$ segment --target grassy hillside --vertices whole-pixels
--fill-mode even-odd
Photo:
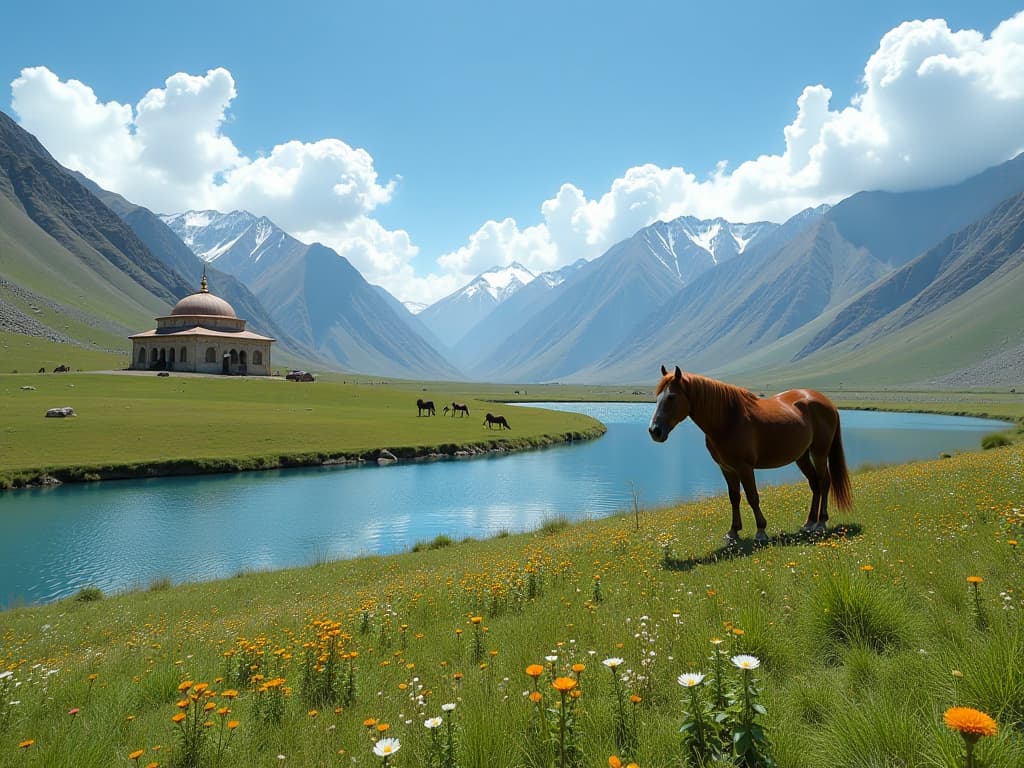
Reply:
[[[500,433],[481,426],[484,412],[497,410],[494,404],[468,400],[472,418],[443,418],[440,408],[458,394],[439,386],[417,391],[363,379],[348,383],[329,382],[297,383],[277,378],[130,375],[50,374],[0,375],[0,409],[4,414],[4,428],[0,435],[0,485],[21,482],[43,470],[65,479],[82,479],[83,475],[161,474],[259,468],[285,465],[319,463],[328,459],[353,459],[385,447],[400,456],[449,453],[465,445],[516,448],[600,433],[601,425],[586,416],[501,406],[513,429]],[[78,416],[70,419],[44,419],[47,408],[72,406]],[[435,400],[438,416],[418,418],[416,398]]]
[[[648,768],[695,765],[693,743],[678,732],[693,716],[693,692],[710,726],[712,711],[723,711],[722,730],[706,731],[705,750],[729,751],[746,706],[733,656],[751,654],[760,665],[747,677],[766,713],[753,715],[769,743],[758,750],[786,768],[963,767],[964,742],[942,722],[951,705],[972,706],[994,717],[999,734],[980,738],[974,756],[988,768],[1024,765],[1024,598],[1020,591],[1024,448],[1009,448],[854,475],[855,511],[843,515],[823,539],[777,535],[798,527],[808,500],[804,486],[766,488],[761,497],[774,537],[763,549],[717,547],[729,515],[724,497],[571,526],[552,523],[535,533],[444,546],[394,557],[374,557],[190,586],[153,585],[148,591],[105,598],[90,591],[63,603],[0,613],[0,669],[11,672],[0,700],[0,764],[24,766],[199,765],[382,765],[372,748],[382,735],[400,740],[387,766],[426,766],[450,736],[458,766],[549,766],[566,746],[566,765],[600,767],[615,755]],[[553,688],[554,676],[573,679],[578,699]],[[676,682],[684,672],[707,675],[694,691]],[[735,702],[724,710],[714,704],[719,669],[724,697]],[[433,717],[443,718],[436,731],[423,725]]]

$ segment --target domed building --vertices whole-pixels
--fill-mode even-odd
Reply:
[[[233,308],[227,301],[209,292],[204,271],[200,290],[181,299],[172,309],[170,315],[156,318],[157,328],[130,336],[132,343],[131,370],[165,370],[242,375],[270,375],[271,345],[275,340],[246,330],[246,321],[237,317]]]

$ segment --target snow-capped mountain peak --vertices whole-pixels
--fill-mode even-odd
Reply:
[[[733,223],[721,218],[704,220],[689,216],[683,216],[668,222],[658,221],[640,232],[649,252],[663,264],[668,271],[686,283],[702,271],[741,254],[756,240],[780,226],[771,222]]]
[[[534,274],[520,264],[515,262],[504,267],[494,267],[479,275],[461,290],[468,297],[473,297],[476,293],[483,291],[490,295],[499,304],[535,278]]]

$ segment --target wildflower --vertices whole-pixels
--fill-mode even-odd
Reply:
[[[603,664],[607,667],[613,670],[615,669],[623,663],[624,663],[624,659],[619,657],[611,657],[603,660]]]
[[[431,718],[424,721],[424,726],[429,729],[434,729],[438,727],[442,724],[442,718],[439,716]]]
[[[387,758],[398,751],[401,747],[399,739],[395,738],[385,738],[376,742],[373,748],[374,754],[380,757]]]
[[[18,746],[22,749],[26,749],[31,747],[35,743],[34,739],[28,739],[20,742]]]
[[[572,665],[572,671],[578,675],[584,671],[585,671],[585,665],[581,663],[577,663]]]
[[[869,564],[866,564],[861,566],[860,570],[866,572],[870,573],[869,572],[873,571],[873,566]]]
[[[180,724],[186,717],[186,713],[180,711],[171,718],[174,723]]]
[[[184,692],[189,690],[194,685],[193,681],[186,680],[181,683],[178,687],[178,692]]]
[[[967,576],[967,582],[975,585],[979,584],[983,582],[983,578],[979,576]]]
[[[629,698],[630,702],[634,704],[638,704],[642,701],[642,697],[636,694],[631,694]]]
[[[237,728],[240,722],[236,720],[232,720],[227,722],[227,727],[229,730],[233,730]]]
[[[536,704],[542,702],[542,694],[538,691],[532,691],[529,695],[530,701]]]
[[[482,617],[480,616],[474,616],[469,620],[475,625],[479,625],[482,621]]]
[[[73,718],[80,712],[80,708],[76,707],[74,707],[68,711],[68,715],[72,717]]]
[[[965,740],[969,738],[973,741],[982,736],[992,736],[998,734],[998,726],[994,719],[984,712],[968,707],[950,707],[944,714],[944,721],[946,726],[961,733]]]
[[[678,676],[677,681],[682,687],[693,687],[701,684],[705,676],[703,673],[685,673]]]
[[[128,755],[128,760],[133,760],[137,762],[140,757],[144,754],[145,750],[143,749],[139,749],[132,752]]]
[[[613,755],[608,758],[608,762],[609,768],[622,768],[622,763],[619,757]]]
[[[308,716],[312,718],[316,718],[318,714],[318,710],[314,709],[308,712]]]
[[[532,664],[527,666],[525,671],[527,675],[535,679],[540,677],[544,671],[544,667],[539,664]]]
[[[377,723],[377,718],[368,718],[363,721],[364,727],[373,728]]]
[[[750,670],[757,669],[760,665],[760,660],[752,655],[741,654],[732,657],[731,662],[737,667],[744,670]]]
[[[441,709],[446,712],[453,711],[456,707],[456,703],[446,703],[441,706]]]
[[[557,677],[552,684],[555,689],[564,694],[575,688],[577,684],[577,680],[573,678],[563,677]]]

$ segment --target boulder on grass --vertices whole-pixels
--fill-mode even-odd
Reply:
[[[67,406],[48,409],[45,415],[48,418],[55,418],[74,417],[76,414],[73,408]]]

